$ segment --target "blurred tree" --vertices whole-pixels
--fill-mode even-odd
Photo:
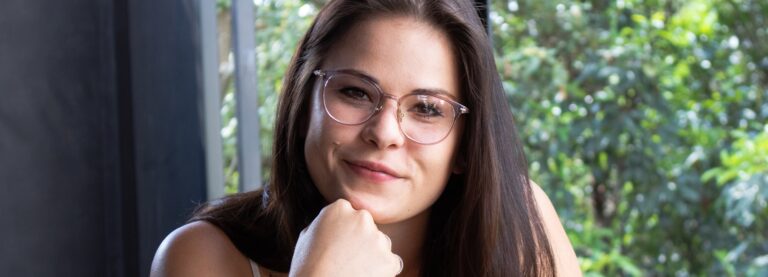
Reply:
[[[768,185],[763,175],[744,171],[742,159],[725,166],[720,152],[734,147],[737,140],[747,140],[762,130],[768,114],[766,75],[768,45],[766,24],[767,4],[756,1],[626,1],[495,1],[492,16],[498,63],[514,111],[526,144],[533,178],[546,188],[558,208],[588,275],[761,275],[768,266],[765,220],[765,194],[750,194],[748,199],[738,192],[747,187],[700,177],[709,169],[726,166],[710,175],[732,172],[748,176],[750,192],[768,191]],[[766,156],[758,154],[755,162],[765,163]],[[765,167],[753,166],[755,172]]]

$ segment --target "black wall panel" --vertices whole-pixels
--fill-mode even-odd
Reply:
[[[79,0],[57,1],[29,0],[4,0],[0,9],[0,276],[145,276],[157,245],[165,235],[184,221],[195,204],[205,200],[205,175],[199,111],[198,54],[195,6],[181,0],[156,1],[142,0]]]
[[[195,204],[205,200],[205,168],[202,135],[202,117],[198,112],[203,108],[198,103],[198,95],[201,85],[198,81],[197,66],[200,62],[196,30],[198,19],[193,1],[129,1],[131,15],[130,24],[131,67],[135,152],[137,195],[153,199],[153,201],[142,201],[139,207],[139,266],[141,272],[148,272],[150,263],[155,250],[167,233],[184,223]]]
[[[103,208],[111,196],[106,194],[105,184],[115,184],[116,164],[114,116],[115,93],[110,80],[111,57],[106,43],[110,38],[111,27],[108,23],[109,4],[94,0],[50,1],[31,1],[14,0],[4,1],[0,14],[0,224],[0,276],[98,276],[107,272],[109,253],[105,219],[111,211]]]

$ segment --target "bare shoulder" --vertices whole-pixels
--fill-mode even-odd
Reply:
[[[158,248],[152,263],[150,276],[155,277],[190,276],[251,276],[251,271],[248,259],[240,253],[223,231],[211,223],[203,221],[197,221],[185,225],[175,230],[167,236]]]
[[[532,190],[538,209],[541,214],[551,247],[554,255],[558,276],[581,276],[581,273],[576,255],[553,205],[546,194],[539,185],[531,181]]]

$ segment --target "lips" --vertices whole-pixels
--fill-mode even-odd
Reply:
[[[378,181],[380,182],[393,180],[403,178],[402,176],[383,164],[373,162],[365,161],[353,161],[345,160],[345,162],[353,172],[360,176],[373,181]]]

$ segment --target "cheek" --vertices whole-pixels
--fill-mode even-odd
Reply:
[[[442,191],[449,178],[452,173],[453,169],[455,150],[452,143],[445,145],[439,144],[438,147],[432,147],[420,149],[416,152],[419,157],[420,171],[420,175],[421,182],[431,190],[434,189]]]
[[[340,125],[327,116],[322,105],[314,102],[311,105],[309,122],[305,140],[304,151],[305,159],[309,168],[311,178],[318,186],[322,186],[325,181],[333,175],[332,173],[336,167],[335,160],[335,156],[339,146],[347,142],[354,133],[349,126]]]
[[[307,127],[308,128],[307,133],[307,139],[309,140],[310,137],[317,137],[318,133],[322,128],[324,112],[322,104],[314,99],[310,99],[309,119],[309,123]]]
[[[308,127],[305,147],[314,149],[313,151],[306,154],[314,156],[321,153],[316,152],[326,150],[336,138],[334,138],[338,133],[338,128],[326,114],[322,104],[313,101],[309,115],[310,117]]]
[[[430,155],[430,164],[425,174],[426,181],[434,180],[441,185],[443,185],[446,183],[452,172],[452,168],[453,160],[452,153],[451,149],[444,149],[438,154],[434,153]]]
[[[444,162],[447,171],[451,171],[453,166],[457,161],[455,160],[462,157],[457,153],[460,152],[461,142],[461,137],[463,130],[463,125],[461,122],[457,122],[451,132],[442,145],[442,150],[440,148],[441,158]]]
[[[305,159],[309,170],[310,176],[316,185],[321,185],[315,180],[324,180],[323,176],[327,174],[326,171],[327,171],[324,160],[320,154],[324,151],[323,146],[323,112],[322,105],[313,99],[311,99],[310,102],[309,117],[305,140],[304,151]]]
[[[343,144],[351,140],[355,136],[356,132],[355,126],[346,126],[338,124],[332,119],[326,115],[324,110],[320,109],[313,109],[309,122],[309,126],[307,132],[306,144],[321,152],[307,153],[310,154],[328,154],[326,152],[337,145]]]

